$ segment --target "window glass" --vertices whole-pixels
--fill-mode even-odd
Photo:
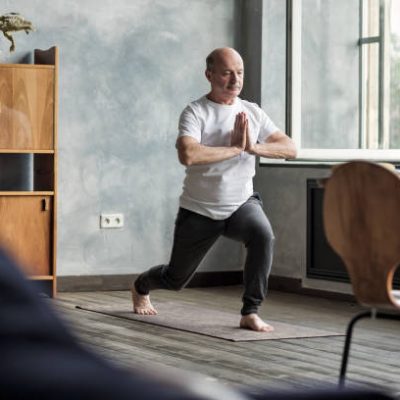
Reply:
[[[286,15],[286,2],[281,0],[268,0],[263,3],[263,27],[262,50],[262,84],[261,99],[262,107],[280,129],[286,131],[285,121],[286,113]]]
[[[390,47],[391,51],[390,64],[390,117],[390,148],[400,148],[400,21],[400,0],[392,0],[391,4],[390,23],[390,36],[391,40]]]
[[[362,32],[361,37],[379,36],[380,33],[379,28],[379,20],[380,16],[379,12],[380,6],[380,0],[362,0],[361,4],[363,5],[361,10],[362,14]]]
[[[359,0],[303,0],[302,7],[301,35],[302,39],[301,52],[301,115],[302,119],[301,128],[301,147],[326,149],[343,148],[355,149],[359,147],[359,48],[358,41],[360,33],[359,28]]]
[[[372,149],[379,149],[379,74],[379,43],[372,43],[370,44],[364,44],[361,49],[362,54],[363,72],[363,78],[361,83],[362,109],[360,111],[362,115],[363,127],[363,145],[361,147]]]

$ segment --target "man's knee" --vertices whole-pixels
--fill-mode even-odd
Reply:
[[[271,225],[267,223],[257,223],[253,229],[253,240],[254,240],[266,246],[273,246],[275,240],[275,236],[273,231]]]
[[[269,230],[264,230],[262,234],[261,235],[263,240],[266,245],[273,246],[273,245],[275,241],[275,237],[273,232],[272,229],[267,229]]]

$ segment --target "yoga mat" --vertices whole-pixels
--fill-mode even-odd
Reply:
[[[343,334],[297,325],[270,320],[266,321],[270,324],[274,326],[275,330],[269,333],[257,332],[239,328],[240,317],[239,313],[220,311],[197,306],[190,304],[175,301],[173,302],[161,302],[156,305],[158,315],[147,316],[139,315],[132,312],[132,304],[114,305],[107,306],[77,305],[76,308],[84,310],[121,318],[170,328],[195,333],[232,341],[245,341],[300,338],[331,336],[341,336]]]

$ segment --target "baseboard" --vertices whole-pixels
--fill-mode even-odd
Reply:
[[[101,275],[79,276],[61,276],[57,278],[58,292],[100,291],[128,290],[138,275],[136,274],[125,274],[123,275]],[[295,278],[276,276],[272,275],[269,279],[269,289],[286,292],[326,298],[335,300],[354,301],[354,296],[346,294],[302,287],[301,279]],[[239,285],[243,283],[243,275],[242,271],[222,271],[218,272],[197,272],[186,287],[209,287]]]
[[[274,290],[305,295],[329,299],[335,300],[346,301],[355,301],[354,295],[340,292],[336,292],[328,290],[317,289],[311,288],[306,288],[302,286],[302,280],[298,278],[293,278],[277,276],[270,276],[269,281],[269,289]]]
[[[57,277],[57,284],[58,292],[62,292],[101,291],[105,291],[128,290],[132,282],[136,279],[137,275],[133,274],[124,274],[122,275],[90,275],[68,276],[61,276]]]
[[[61,276],[57,278],[57,286],[59,292],[99,291],[128,290],[138,275],[136,274],[125,274],[123,275],[101,275],[79,276]],[[243,280],[242,275],[243,275],[242,271],[222,271],[218,272],[197,272],[187,286],[188,287],[201,287],[224,286],[236,285],[241,284]]]

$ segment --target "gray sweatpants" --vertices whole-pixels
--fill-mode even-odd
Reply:
[[[176,220],[173,247],[169,264],[156,266],[141,274],[135,282],[135,287],[138,293],[144,295],[155,289],[165,289],[178,290],[184,287],[189,281],[209,249],[221,235],[243,243],[247,249],[247,255],[244,270],[244,293],[242,298],[243,304],[241,314],[246,315],[252,313],[256,313],[259,306],[265,297],[267,289],[267,281],[272,262],[274,237],[270,223],[262,208],[262,202],[260,196],[256,193],[228,218],[224,220],[215,220],[180,207]]]

